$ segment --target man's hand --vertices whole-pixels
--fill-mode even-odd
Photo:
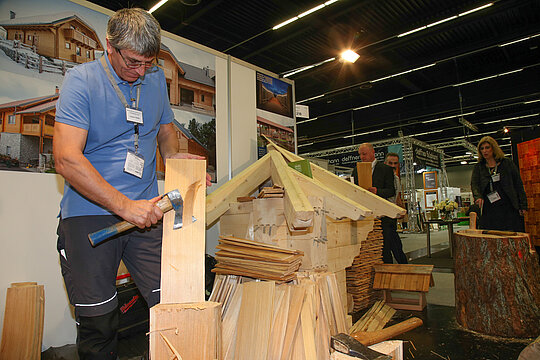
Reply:
[[[375,194],[377,194],[377,188],[375,187],[371,187],[367,189],[369,190],[369,191]]]
[[[205,157],[188,153],[176,153],[169,157],[169,159],[194,159],[205,160]],[[211,186],[211,177],[207,172],[206,174],[206,185],[207,187]]]
[[[131,200],[126,198],[122,204],[122,208],[115,212],[124,219],[142,229],[150,227],[158,222],[163,216],[163,212],[156,206],[156,202],[160,200],[160,195],[150,200]]]
[[[482,209],[484,201],[482,198],[480,198],[475,201],[475,202],[480,208],[481,209]]]

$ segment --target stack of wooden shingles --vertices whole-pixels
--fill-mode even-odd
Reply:
[[[249,278],[218,274],[210,300],[223,303],[222,326],[222,354],[224,360],[240,359],[261,360],[281,359],[286,360],[328,360],[330,337],[338,333],[347,331],[343,309],[337,286],[335,275],[331,273],[299,273],[298,279],[293,283],[278,284],[273,281],[257,281]]]
[[[220,237],[216,255],[217,264],[212,271],[218,274],[242,275],[249,276],[254,278],[284,282],[292,280],[296,277],[295,273],[300,267],[303,255],[302,251],[288,249],[268,244],[232,237]]]
[[[36,360],[41,358],[41,350],[43,333],[44,315],[44,287],[34,282],[29,282],[25,283],[12,283],[10,288],[7,289],[6,302],[1,345],[0,350],[0,358],[5,359]]]
[[[383,241],[381,224],[381,220],[375,220],[373,229],[362,243],[359,254],[355,258],[351,267],[347,268],[347,292],[353,296],[354,304],[353,312],[355,312],[365,308],[374,303],[380,295],[373,290],[374,270],[374,265],[382,263],[382,251]]]
[[[257,197],[260,198],[283,198],[284,196],[284,187],[276,184],[271,187],[263,187],[263,189],[262,189]]]

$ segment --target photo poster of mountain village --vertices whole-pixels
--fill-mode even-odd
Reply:
[[[257,71],[256,76],[256,98],[258,159],[266,154],[266,145],[263,134],[278,145],[292,152],[295,151],[294,120],[293,113],[293,108],[292,85],[283,81]]]
[[[109,16],[81,5],[65,0],[1,0],[0,5],[0,125],[0,170],[44,172],[54,172],[54,160],[52,154],[52,143],[56,103],[66,71],[79,64],[101,58],[106,49],[106,27]],[[180,151],[203,156],[207,159],[207,171],[212,177],[212,182],[216,181],[216,164],[215,55],[162,35],[162,44],[157,63],[165,73],[171,106],[175,115],[174,125],[179,139]],[[157,160],[158,178],[164,179],[164,165],[158,151]]]

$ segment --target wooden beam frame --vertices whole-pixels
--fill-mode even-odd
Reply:
[[[206,224],[207,228],[213,225],[229,209],[230,203],[235,202],[238,196],[248,196],[254,192],[260,184],[264,183],[271,175],[270,154],[266,155],[242,171],[232,179],[221,186],[206,197]]]
[[[330,188],[315,179],[310,178],[299,172],[293,169],[290,169],[293,175],[299,183],[301,187],[307,191],[311,195],[326,199],[326,205],[325,210],[328,211],[327,215],[336,220],[338,220],[346,217],[355,220],[361,220],[367,216],[371,216],[373,211],[360,204],[335,192]]]
[[[375,217],[383,216],[387,216],[392,218],[396,218],[405,215],[406,210],[358,186],[337,176],[330,172],[312,163],[311,166],[313,178],[328,186],[334,192],[357,203],[361,204],[370,209]],[[296,161],[303,160],[303,158],[284,149],[278,146],[265,137],[269,143],[267,146],[268,150],[275,150],[282,154],[288,161]]]
[[[291,173],[291,171],[296,171],[288,166],[282,155],[277,150],[269,150],[269,154],[271,159],[271,174],[274,184],[279,184],[285,188],[284,201],[284,211],[288,226],[297,229],[302,228],[306,228],[312,225],[314,210],[305,194]]]

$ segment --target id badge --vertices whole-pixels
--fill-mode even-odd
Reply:
[[[133,108],[127,107],[126,108],[126,118],[128,122],[131,122],[139,124],[143,124],[143,116],[142,111]]]
[[[491,203],[493,203],[501,199],[501,198],[497,191],[490,192],[487,196]]]
[[[492,177],[492,181],[495,182],[501,181],[500,180],[500,174],[498,173],[496,174],[494,174],[490,177]]]
[[[128,151],[127,154],[125,163],[124,168],[124,172],[135,176],[139,178],[142,178],[144,166],[144,158],[140,155],[136,154],[132,151]]]

